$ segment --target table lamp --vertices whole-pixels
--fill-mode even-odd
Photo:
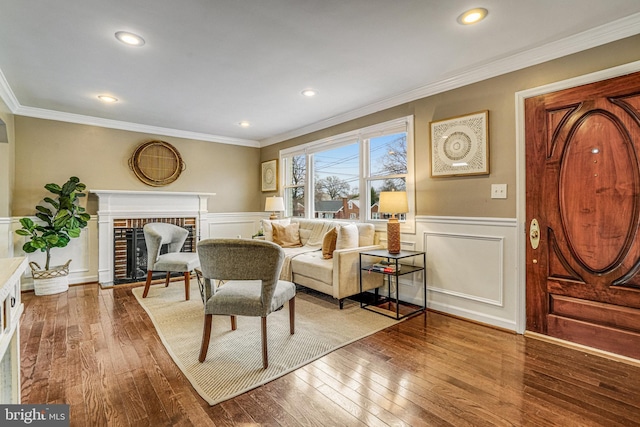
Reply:
[[[388,220],[387,227],[387,242],[388,252],[391,254],[397,254],[401,252],[400,237],[400,224],[395,214],[408,213],[408,203],[406,191],[383,191],[380,193],[379,204],[379,212],[392,214],[392,217]]]
[[[285,210],[283,199],[283,197],[273,196],[268,198],[267,196],[265,206],[265,211],[269,211],[272,212],[269,218],[270,220],[274,220],[278,218],[276,212],[280,212]]]

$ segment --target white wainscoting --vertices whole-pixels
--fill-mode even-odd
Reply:
[[[402,249],[425,251],[427,262],[427,304],[429,308],[503,328],[516,331],[524,330],[518,320],[521,316],[518,302],[524,294],[524,286],[519,286],[517,258],[517,223],[515,219],[497,218],[434,217],[420,216],[416,218],[416,234],[401,234]],[[73,239],[69,246],[53,253],[53,264],[61,264],[72,258],[70,284],[94,282],[98,281],[98,220],[93,216],[79,239]],[[263,211],[242,213],[210,213],[205,216],[204,221],[209,237],[234,238],[238,236],[249,238],[260,229],[260,220],[268,217]],[[0,221],[0,253],[4,252],[10,256],[22,256],[23,238],[13,232],[20,227],[18,217]],[[402,276],[399,290],[401,300],[422,303],[422,274]],[[28,254],[29,260],[44,264],[44,253]],[[32,289],[32,281],[28,273],[22,282],[23,290]]]
[[[98,282],[99,249],[98,236],[98,218],[94,214],[79,238],[72,240],[66,248],[56,248],[52,253],[52,265],[64,264],[68,259],[71,259],[69,280],[70,284]],[[208,237],[238,237],[249,238],[260,229],[260,220],[269,216],[265,212],[251,213],[227,213],[223,214],[211,213],[204,216],[204,226],[209,232]],[[40,252],[25,254],[21,249],[24,243],[24,237],[15,234],[15,230],[20,228],[19,218],[10,218],[5,221],[0,221],[0,254],[4,249],[8,256],[27,256],[29,261],[33,261],[44,267],[45,254]],[[22,291],[32,290],[34,286],[29,269],[22,278]],[[31,218],[36,221],[36,217]]]
[[[92,216],[86,228],[82,230],[79,238],[72,239],[66,248],[54,248],[51,253],[51,265],[61,265],[72,259],[69,268],[69,283],[74,284],[94,282],[98,281],[98,224],[97,217]],[[39,251],[29,254],[23,252],[22,247],[26,241],[25,237],[17,235],[14,231],[20,228],[19,218],[13,218],[11,226],[11,244],[14,256],[26,256],[30,262],[35,262],[43,269],[47,258],[45,253]],[[33,290],[33,281],[30,267],[24,274],[21,284],[21,290]],[[39,221],[36,217],[31,217],[34,222]]]
[[[428,264],[430,291],[503,307],[503,256],[504,238],[496,236],[487,236],[463,234],[424,232],[425,251],[429,253]]]
[[[518,332],[518,303],[521,293],[518,282],[516,237],[517,223],[516,219],[502,218],[422,217],[418,217],[416,226],[417,232],[416,237],[420,238],[422,248],[427,254],[427,274],[428,304],[429,308]]]
[[[207,217],[208,235],[211,238],[250,238],[258,232],[260,227],[260,221],[269,217],[263,213],[209,213]]]

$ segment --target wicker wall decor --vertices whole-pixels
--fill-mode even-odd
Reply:
[[[185,170],[186,166],[176,148],[166,142],[158,140],[154,140],[142,144],[137,147],[129,161],[129,166],[140,180],[144,183],[151,186],[163,186],[172,183],[180,176],[181,172]]]

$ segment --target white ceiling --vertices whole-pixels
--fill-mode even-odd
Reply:
[[[0,95],[15,114],[253,146],[262,146],[402,103],[628,36],[640,33],[640,0],[630,0],[290,0],[4,0],[0,12]],[[482,6],[490,11],[485,20],[473,26],[460,26],[455,19],[467,9]],[[129,47],[115,40],[114,33],[121,30],[137,33],[147,41],[143,47]],[[96,97],[108,93],[120,99],[116,104],[103,104]],[[302,89],[315,88],[319,94],[312,99],[301,96]],[[245,119],[252,124],[246,129],[237,124]]]

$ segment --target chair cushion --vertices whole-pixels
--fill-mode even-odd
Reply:
[[[248,280],[246,281],[229,281],[225,283],[217,289],[215,294],[206,302],[205,309],[205,313],[212,313],[222,315],[261,316],[262,311],[261,298],[261,280]],[[289,300],[295,296],[296,292],[295,285],[291,282],[278,280],[271,303],[265,315],[270,313],[276,310]]]
[[[325,234],[323,238],[322,249],[323,259],[329,259],[333,258],[333,251],[335,250],[336,246],[337,232],[335,228],[333,228]]]
[[[200,266],[200,261],[197,253],[189,252],[177,252],[173,253],[168,253],[159,256],[157,261],[153,266],[153,271],[187,272],[191,271]]]
[[[299,223],[293,223],[285,226],[275,223],[272,224],[273,232],[273,242],[279,245],[284,248],[298,247],[302,246],[300,239],[299,228]]]

